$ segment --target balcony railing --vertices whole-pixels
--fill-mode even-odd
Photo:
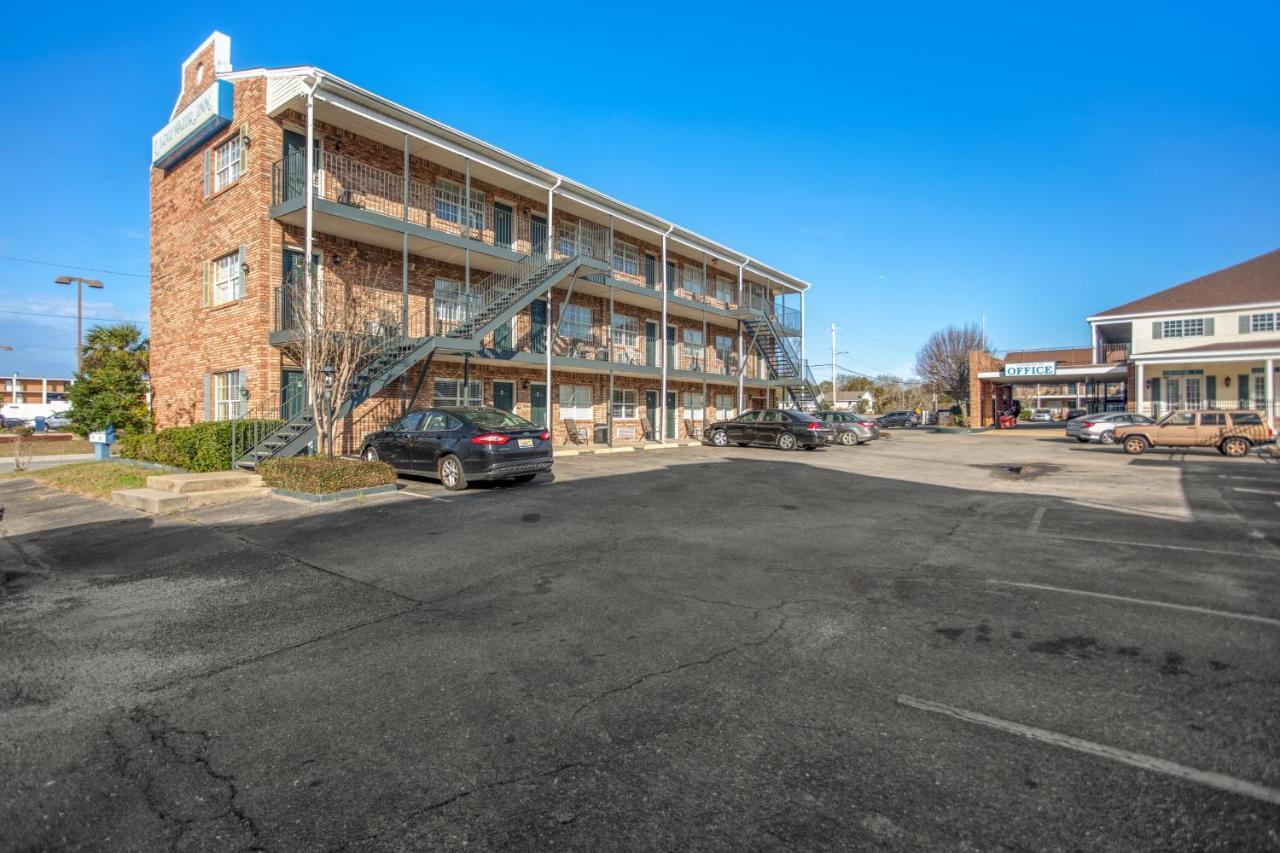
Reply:
[[[368,287],[358,288],[358,296],[355,304],[359,322],[368,334],[396,337],[424,337],[430,334],[430,316],[421,296],[411,295],[408,317],[408,327],[404,327],[403,297],[400,292]],[[300,331],[303,315],[302,284],[285,284],[274,289],[272,331]],[[332,300],[344,298],[343,294],[330,287]]]

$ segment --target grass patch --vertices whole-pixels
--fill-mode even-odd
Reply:
[[[368,488],[396,483],[396,472],[386,463],[337,458],[331,459],[320,457],[294,457],[268,460],[258,466],[257,472],[262,476],[264,485],[296,492],[322,495],[353,489]]]
[[[51,486],[95,498],[109,499],[114,490],[141,488],[146,485],[146,479],[150,472],[133,465],[109,462],[81,462],[24,472],[15,472],[9,476],[30,477]]]

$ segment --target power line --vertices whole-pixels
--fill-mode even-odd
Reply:
[[[149,275],[95,267],[22,258],[4,255],[0,255],[0,259],[50,267],[96,272],[122,276],[149,279]]]
[[[59,314],[47,312],[31,312],[0,309],[0,314],[6,314],[26,316],[44,317],[76,320],[76,315]],[[145,324],[149,324],[150,320],[119,318],[113,318],[84,316],[83,319],[107,322],[123,322]]]

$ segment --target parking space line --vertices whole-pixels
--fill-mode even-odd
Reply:
[[[1253,798],[1271,804],[1280,804],[1280,790],[1215,772],[1200,770],[1151,756],[1101,744],[1068,735],[997,718],[953,706],[899,694],[895,700],[901,705],[987,727],[1032,740],[1080,752],[1142,769],[1167,775],[1224,791]]]
[[[1026,531],[1028,535],[1036,535],[1046,511],[1046,507],[1043,506],[1036,509],[1029,523]]]
[[[1243,487],[1232,487],[1235,492],[1267,495],[1271,496],[1280,495],[1280,490],[1258,489]]]
[[[1253,559],[1280,560],[1280,552],[1273,554],[1252,553],[1233,550],[1203,548],[1199,547],[1112,539],[1108,538],[1076,536],[1053,533],[1038,533],[1037,537],[1110,545],[1193,552]]]
[[[1152,600],[1084,590],[1073,589],[1033,583],[989,579],[988,583],[1000,585],[1077,595],[1192,612],[1203,614],[1256,622],[1280,628],[1280,620],[1262,616]]]

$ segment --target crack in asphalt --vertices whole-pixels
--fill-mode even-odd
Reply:
[[[716,652],[706,657],[683,663],[664,669],[641,674],[626,685],[610,688],[601,692],[579,705],[569,717],[573,720],[589,707],[613,695],[629,691],[651,679],[693,668],[707,665],[743,649],[765,645],[780,633],[791,618],[780,609],[790,604],[801,603],[796,601],[784,601],[767,608],[744,608],[753,610],[756,617],[765,612],[778,612],[780,616],[778,623],[763,637],[755,640],[747,640]],[[741,607],[729,602],[711,602],[733,607]]]
[[[137,782],[149,810],[165,823],[173,825],[177,830],[169,846],[169,850],[177,850],[188,832],[231,817],[248,834],[251,841],[241,849],[256,851],[266,850],[260,842],[261,832],[256,822],[236,801],[239,791],[234,775],[218,771],[211,764],[207,753],[211,736],[207,731],[182,729],[170,726],[163,717],[138,706],[122,719],[107,721],[106,734],[116,753],[115,762],[118,771],[123,777]],[[146,766],[145,759],[134,755],[142,747],[151,747],[164,765],[184,764],[198,766],[208,779],[217,783],[225,792],[227,807],[218,813],[202,816],[184,816],[173,812],[170,805],[165,804],[154,769]],[[145,732],[147,740],[131,745],[126,742],[114,723],[125,727],[135,734]],[[198,746],[184,752],[170,742],[171,737],[198,738]]]

